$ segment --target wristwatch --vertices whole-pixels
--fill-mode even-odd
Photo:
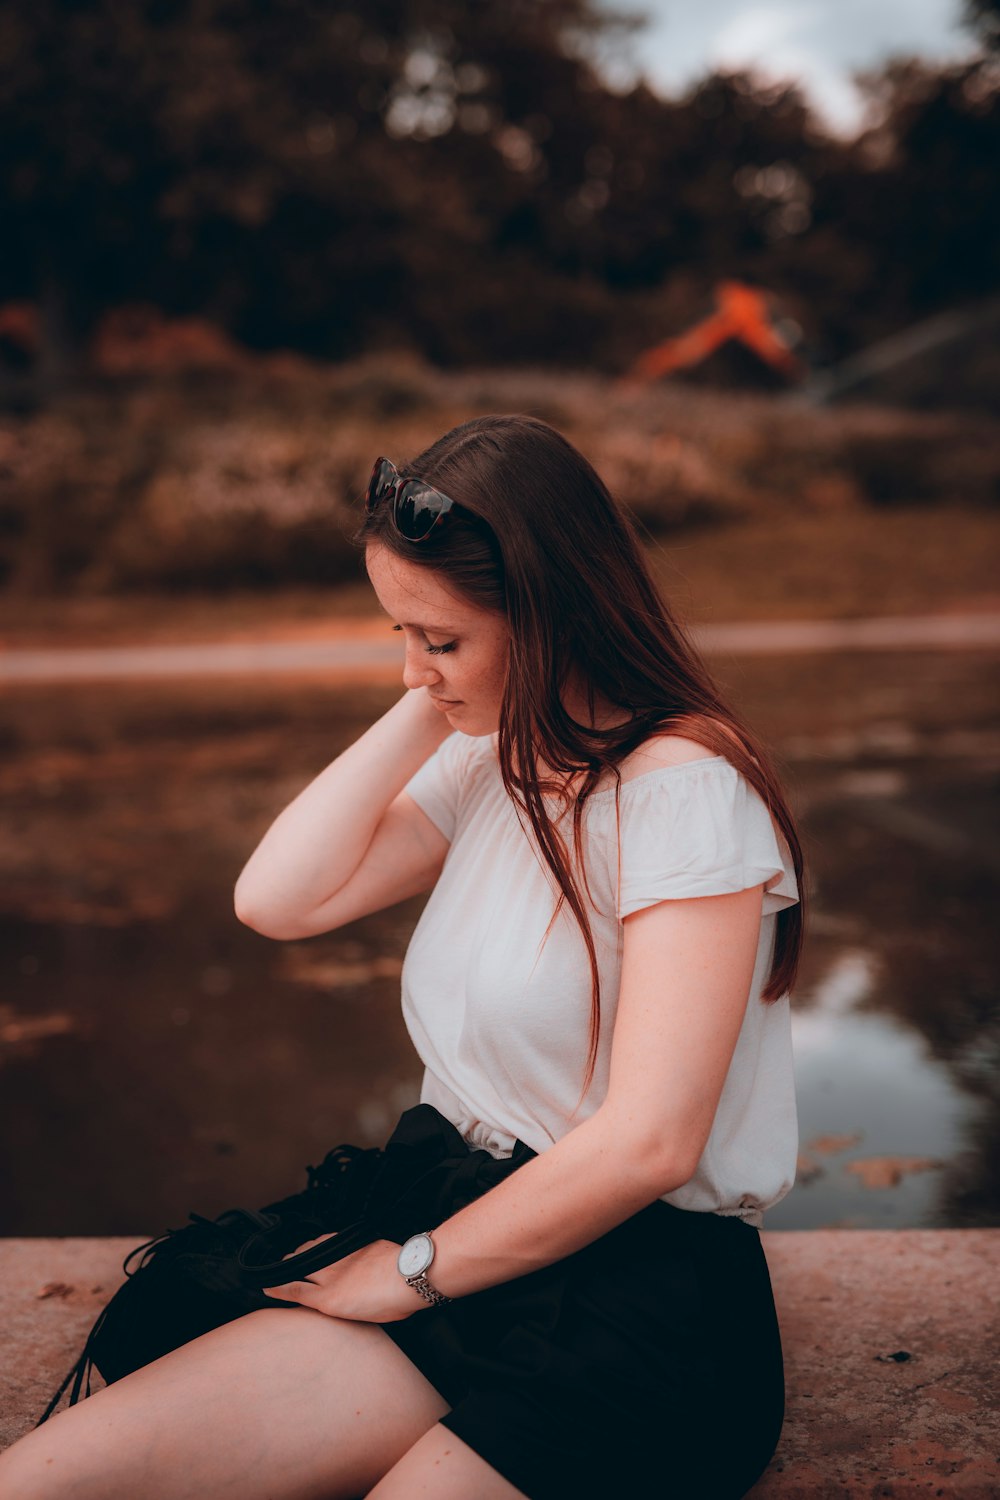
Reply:
[[[397,1263],[399,1271],[409,1285],[413,1287],[431,1304],[443,1304],[454,1300],[438,1291],[428,1280],[425,1273],[433,1261],[435,1248],[429,1232],[422,1232],[410,1236],[400,1248]]]

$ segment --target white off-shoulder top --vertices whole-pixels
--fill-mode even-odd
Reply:
[[[776,913],[799,899],[790,853],[765,804],[744,777],[721,755],[653,769],[621,783],[619,866],[614,786],[591,793],[583,807],[584,850],[592,903],[587,906],[601,975],[601,1043],[592,1084],[575,1115],[588,1055],[592,979],[584,939],[566,904],[542,945],[559,889],[501,781],[496,735],[476,737],[455,732],[446,739],[404,788],[451,843],[443,867],[411,938],[401,975],[404,1022],[425,1068],[420,1096],[452,1122],[468,1143],[498,1157],[509,1156],[518,1138],[540,1154],[598,1108],[605,1096],[620,978],[624,916],[665,899],[720,894],[765,884],[758,952],[740,1033],[707,1143],[693,1177],[663,1198],[681,1208],[738,1216],[760,1228],[764,1211],[786,1195],[794,1182],[798,1136],[788,995],[768,1004],[759,999],[772,959]],[[572,850],[572,809],[561,813],[568,846]]]

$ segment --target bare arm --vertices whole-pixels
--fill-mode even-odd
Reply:
[[[461,1297],[538,1270],[579,1250],[691,1177],[704,1150],[745,1013],[759,934],[763,886],[734,893],[687,899],[666,899],[626,917],[622,975],[607,1097],[595,1114],[434,1229],[433,1284],[446,1296]],[[398,1276],[396,1242],[379,1240],[300,1281],[269,1289],[269,1296],[314,1307],[328,1315],[384,1323],[427,1310],[429,1304]]]
[[[452,731],[446,718],[430,702],[425,687],[411,689],[303,789],[270,826],[238,878],[233,898],[239,920],[272,938],[287,939],[312,935],[426,889],[443,860],[448,842],[409,797],[398,797],[406,783]],[[353,883],[354,890],[339,903],[336,898]]]
[[[691,1177],[704,1150],[741,1027],[751,983],[762,911],[762,886],[731,894],[660,902],[626,917],[622,973],[608,1093],[599,1110],[546,1150],[436,1228],[433,1282],[444,1294],[459,1297],[541,1268],[578,1250]]]

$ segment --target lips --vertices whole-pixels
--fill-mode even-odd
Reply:
[[[432,701],[437,706],[441,708],[445,708],[457,706],[460,700],[447,700],[435,697],[432,697]]]

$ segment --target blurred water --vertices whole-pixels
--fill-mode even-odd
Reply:
[[[146,1234],[236,1204],[255,1206],[305,1185],[305,1168],[342,1140],[378,1143],[417,1095],[420,1069],[399,1014],[399,969],[420,899],[304,943],[275,944],[241,927],[231,910],[234,878],[269,821],[300,787],[395,700],[398,687],[346,687],[318,677],[25,687],[7,693],[0,781],[8,813],[0,833],[0,921],[4,982],[0,1003],[0,1147],[4,1234]],[[805,837],[812,878],[812,923],[793,1008],[802,1155],[797,1186],[767,1217],[767,1227],[964,1225],[1000,1222],[1000,1026],[995,997],[996,780],[1000,757],[990,652],[721,661],[723,682],[778,753]]]
[[[966,1125],[975,1117],[976,1103],[957,1086],[947,1067],[933,1056],[920,1033],[886,1015],[858,1010],[860,1003],[877,999],[878,971],[870,953],[847,949],[835,957],[815,987],[810,1010],[793,1010],[793,1042],[802,1149],[797,1183],[793,1193],[767,1215],[767,1228],[910,1224],[933,1223],[942,1167],[963,1150]]]

